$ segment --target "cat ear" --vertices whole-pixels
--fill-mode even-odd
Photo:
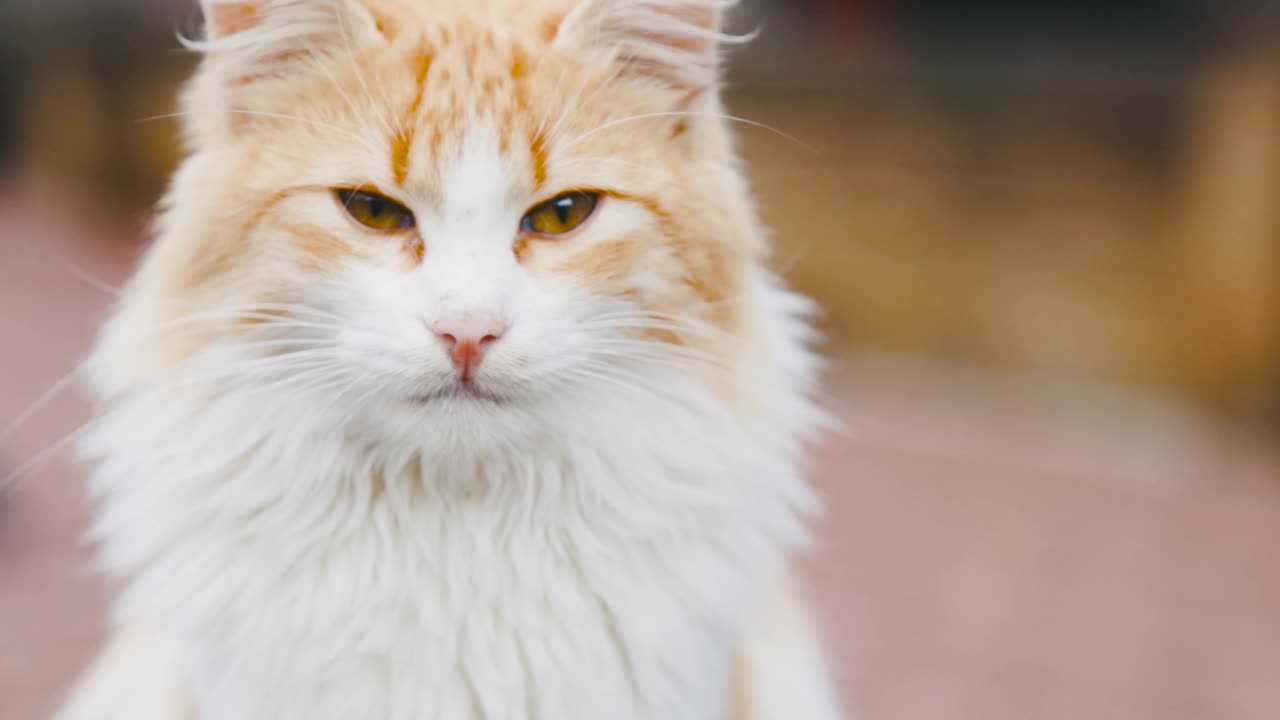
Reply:
[[[554,43],[580,50],[609,52],[614,61],[623,64],[625,72],[650,77],[690,96],[698,95],[717,86],[719,78],[719,52],[722,44],[747,41],[752,36],[737,36],[722,31],[723,14],[738,0],[581,0],[558,27]]]
[[[378,24],[363,6],[352,0],[201,0],[207,29],[204,40],[187,43],[204,54],[225,82],[242,83],[261,77],[285,75],[299,64],[317,55],[349,49],[380,34]]]

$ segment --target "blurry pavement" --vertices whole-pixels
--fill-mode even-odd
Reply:
[[[971,382],[949,382],[927,373],[903,373],[898,362],[838,364],[827,400],[849,426],[817,453],[816,480],[829,500],[820,549],[807,565],[856,720],[1260,720],[1280,717],[1280,464],[1274,454],[1176,415],[1087,401],[1076,389],[1035,396]],[[114,221],[85,221],[17,192],[0,193],[0,475],[14,470],[75,429],[87,410],[75,392],[63,393],[9,437],[5,428],[82,358],[111,294],[136,257],[139,233]],[[0,505],[0,719],[41,720],[99,638],[105,593],[86,565],[80,473],[62,452],[41,463]]]

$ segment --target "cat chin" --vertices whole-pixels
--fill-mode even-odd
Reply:
[[[494,390],[445,390],[418,394],[386,391],[354,410],[350,407],[325,409],[323,398],[281,400],[281,404],[295,403],[288,415],[302,419],[305,427],[296,428],[313,443],[354,440],[353,444],[383,456],[411,452],[430,465],[444,467],[473,461],[510,460],[543,452],[552,447],[600,446],[636,440],[626,429],[661,425],[671,416],[697,417],[710,426],[734,422],[731,408],[704,387],[690,379],[654,377],[653,386],[671,389],[669,393],[656,394],[639,387],[626,392],[588,384],[550,393],[496,385]]]
[[[410,396],[408,400],[411,404],[422,407],[445,406],[452,408],[471,409],[477,407],[500,407],[513,404],[514,399],[492,388],[472,382],[458,382],[440,388]]]
[[[412,449],[425,459],[449,462],[461,458],[482,458],[544,443],[547,432],[572,422],[572,413],[568,413],[558,404],[532,398],[466,391],[445,390],[425,393],[389,393],[367,403],[359,410],[312,415],[311,428],[317,437],[358,438],[359,444],[379,453]]]

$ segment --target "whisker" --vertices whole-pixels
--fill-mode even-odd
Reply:
[[[365,137],[335,125],[287,114],[232,108],[223,111],[234,114],[261,117],[273,119],[293,121],[319,128],[339,133],[349,138],[357,141],[371,151],[377,151],[376,147]],[[138,123],[152,122],[158,120],[185,117],[193,114],[192,111],[177,111],[177,112],[162,114],[139,119]]]
[[[204,330],[235,327],[238,321],[254,320],[262,322],[256,325],[244,326],[247,331],[253,328],[269,328],[273,329],[288,328],[323,330],[332,330],[332,326],[288,317],[268,312],[253,310],[238,310],[232,311],[217,310],[191,314],[176,318],[149,328],[151,335],[181,329]],[[226,325],[218,326],[214,321],[225,321]],[[208,324],[202,326],[197,324],[207,320]]]
[[[385,111],[377,111],[377,104],[373,99],[363,73],[361,72],[352,47],[349,31],[346,20],[339,7],[335,3],[334,8],[346,53],[355,71],[355,75],[370,106],[376,110],[375,115],[380,121],[388,134],[394,136],[394,132],[386,117]]]
[[[649,119],[672,117],[704,117],[729,121],[759,128],[773,133],[800,146],[810,153],[817,154],[818,150],[795,137],[769,125],[756,121],[724,113],[689,111],[669,111],[665,112],[646,113],[627,117],[605,123],[573,139],[562,147],[562,151],[567,151],[581,142],[598,133],[625,123]]]
[[[323,71],[334,89],[338,93],[353,116],[358,119],[366,135],[372,135],[370,127],[364,115],[358,108],[348,92],[342,86],[333,72],[329,62],[313,47],[309,47],[308,52],[312,59],[314,64]]]
[[[90,421],[39,451],[28,460],[0,479],[0,494],[15,491],[17,487],[17,483],[32,471],[37,469],[44,463],[50,460],[69,445],[77,441],[85,434],[94,427],[94,422]]]
[[[571,101],[564,104],[561,115],[556,124],[547,134],[547,140],[549,144],[554,144],[559,142],[563,123],[576,108],[580,107],[584,100],[583,93],[593,78],[586,76],[583,80]],[[625,67],[625,63],[615,63],[613,68],[603,81],[596,83],[593,94],[608,86],[621,75]],[[589,95],[584,99],[589,99],[593,96]]]
[[[195,326],[196,321],[208,319],[270,319],[273,329],[290,327],[328,330],[329,326],[292,320],[282,321],[273,315],[242,311],[208,311],[175,319],[149,329],[148,336],[171,332],[195,331],[214,327],[210,324],[201,329]],[[7,442],[28,422],[74,385],[92,360],[82,361],[43,391],[39,397],[0,430],[0,443]],[[249,350],[281,347],[320,348],[330,344],[324,340],[307,338],[252,340],[240,343],[236,346]],[[295,306],[275,305],[282,309],[319,316],[324,314],[309,308]],[[257,307],[270,307],[268,303]]]
[[[73,385],[87,363],[82,362],[56,381],[37,398],[27,409],[23,411],[0,432],[0,444],[7,442],[27,422],[41,411],[51,402]]]

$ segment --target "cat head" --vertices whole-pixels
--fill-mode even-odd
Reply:
[[[192,378],[296,398],[312,394],[351,415],[358,408],[403,424],[438,416],[479,424],[539,416],[546,408],[608,402],[620,392],[659,392],[665,377],[714,384],[740,356],[749,316],[743,297],[765,250],[719,107],[718,84],[726,0],[204,0],[207,36],[193,45],[205,56],[183,99],[190,156],[179,171],[159,222],[158,235],[102,347],[98,376],[104,393]]]

